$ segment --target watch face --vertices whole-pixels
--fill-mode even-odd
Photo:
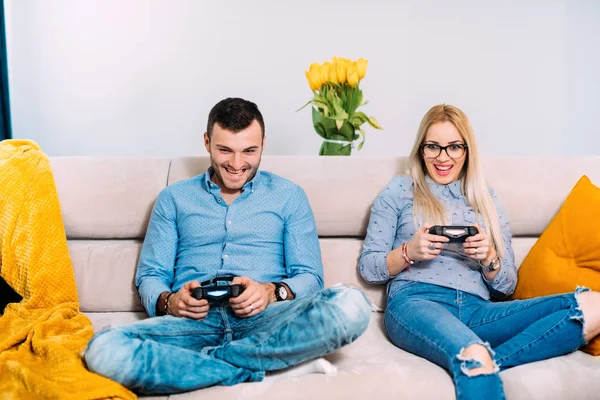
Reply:
[[[494,258],[491,263],[490,265],[486,270],[490,272],[493,271],[497,270],[500,266],[500,262],[499,258]]]
[[[286,286],[280,285],[277,289],[277,297],[282,300],[286,300],[287,296],[287,291],[285,287]]]

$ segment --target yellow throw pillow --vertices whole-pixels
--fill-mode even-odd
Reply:
[[[596,291],[600,291],[600,188],[595,186],[585,174],[577,183],[555,216],[527,255],[519,270],[519,279],[513,298],[520,299],[571,292],[578,286],[584,286]],[[593,355],[600,355],[600,337],[596,337],[583,350]]]

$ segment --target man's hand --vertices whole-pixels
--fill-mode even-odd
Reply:
[[[189,281],[180,290],[169,297],[168,306],[169,313],[174,316],[183,317],[198,320],[205,318],[208,313],[210,307],[208,301],[205,299],[198,300],[191,296],[192,289],[202,286],[196,281]]]
[[[256,315],[265,310],[268,305],[276,300],[274,292],[275,286],[271,283],[267,283],[261,284],[247,277],[235,277],[232,282],[232,284],[240,284],[246,289],[237,297],[233,297],[229,299],[230,306],[234,312],[238,317],[245,318]]]

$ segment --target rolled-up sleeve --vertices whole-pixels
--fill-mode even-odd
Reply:
[[[172,197],[167,188],[160,193],[154,206],[141,252],[136,274],[136,283],[142,304],[150,317],[156,316],[156,304],[161,293],[171,290],[171,283],[174,277],[174,265],[177,251],[178,235],[176,221],[176,208]]]
[[[403,209],[402,192],[402,183],[399,177],[394,177],[388,184],[386,188],[377,196],[371,208],[370,218],[362,251],[360,255],[358,267],[360,275],[366,282],[374,284],[384,284],[388,282],[391,277],[387,265],[387,255],[392,250],[395,239],[397,226],[397,222]]]
[[[314,216],[305,192],[300,187],[296,187],[286,209],[284,239],[285,265],[288,278],[283,280],[289,287],[297,299],[305,297],[316,292],[324,287],[323,270],[320,247]]]
[[[512,294],[516,287],[518,277],[517,274],[517,269],[515,264],[514,253],[512,246],[512,235],[507,216],[503,207],[498,197],[494,191],[490,188],[490,194],[495,204],[499,220],[502,236],[504,248],[503,249],[503,257],[501,260],[501,269],[492,281],[488,281],[482,273],[483,278],[492,296],[496,298],[502,299]]]

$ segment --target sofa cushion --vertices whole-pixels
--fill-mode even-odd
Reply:
[[[261,168],[287,178],[301,186],[306,192],[314,212],[319,236],[357,237],[364,239],[372,203],[393,176],[405,173],[407,157],[324,157],[302,156],[263,156]],[[489,185],[494,188],[503,204],[509,218],[513,235],[517,237],[537,237],[559,208],[574,180],[586,173],[593,179],[600,179],[600,157],[484,157],[482,164]],[[175,158],[172,162],[168,180],[169,184],[205,172],[210,164],[208,156]]]
[[[134,281],[137,264],[142,243],[140,240],[69,240],[68,245],[76,280],[79,296],[80,309],[84,312],[118,312],[143,311]]]
[[[271,156],[262,158],[261,169],[272,172],[290,180],[302,187],[307,195],[314,213],[319,237],[359,237],[364,239],[371,206],[375,198],[394,175],[401,173],[405,168],[405,158],[379,157],[363,157],[359,158],[341,157],[310,157]],[[169,184],[205,172],[209,165],[207,156],[174,159],[169,176]]]
[[[495,190],[507,213],[513,236],[521,236],[538,237],[561,206],[575,182],[585,173],[594,181],[600,182],[600,157],[483,157],[482,164],[488,184]]]
[[[383,328],[383,314],[374,313],[367,331],[353,343],[325,357],[339,369],[336,376],[314,374],[301,377],[271,381],[267,379],[261,383],[244,383],[229,387],[218,386],[176,395],[170,395],[169,399],[180,400],[222,399],[235,400],[250,399],[273,400],[283,398],[293,400],[316,399],[397,399],[450,400],[455,399],[455,389],[449,374],[437,365],[394,346],[386,337]],[[516,367],[500,373],[508,399],[546,400],[590,399],[600,392],[600,360],[579,351],[570,355]],[[551,377],[550,383],[546,377]]]
[[[71,239],[76,238],[144,238],[151,210],[158,194],[166,185],[170,160],[165,158],[132,158],[72,157],[52,157],[50,161],[60,202],[62,215],[67,237]]]
[[[97,333],[108,327],[115,327],[121,325],[125,325],[146,319],[149,316],[144,312],[83,312],[89,318],[93,325],[94,332]]]
[[[519,279],[514,298],[522,299],[560,293],[571,292],[578,286],[585,286],[597,291],[600,291],[600,236],[599,232],[600,218],[600,188],[595,186],[587,176],[583,176],[577,183],[556,215],[542,234],[525,259],[519,271]],[[596,355],[600,355],[600,338],[596,338],[586,347],[586,351]]]

